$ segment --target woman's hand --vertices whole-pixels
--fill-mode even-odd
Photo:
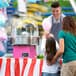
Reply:
[[[56,59],[53,58],[51,62],[51,65],[55,64],[56,60]]]
[[[56,60],[54,58],[50,61],[52,62],[47,61],[47,65],[49,66],[55,64]]]
[[[56,59],[53,58],[50,63],[48,60],[47,63],[48,66],[52,65],[56,63]]]

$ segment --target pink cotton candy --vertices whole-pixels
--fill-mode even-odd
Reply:
[[[0,30],[0,39],[1,41],[6,40],[7,40],[7,35],[5,29],[1,27]]]
[[[0,51],[5,52],[5,49],[2,42],[0,40]]]
[[[48,2],[50,0],[44,0],[44,2]]]
[[[51,28],[51,24],[48,20],[47,22],[47,19],[45,19],[42,24],[44,30],[49,32]]]

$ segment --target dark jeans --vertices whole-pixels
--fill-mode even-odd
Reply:
[[[42,75],[43,76],[61,76],[57,73],[47,73],[43,72]]]

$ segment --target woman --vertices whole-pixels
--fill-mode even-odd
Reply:
[[[59,36],[59,52],[58,50],[52,61],[51,60],[51,64],[55,63],[55,62],[59,56],[61,56],[63,54],[62,58],[63,56],[63,63],[61,71],[61,76],[76,76],[76,24],[74,19],[70,16],[66,16],[65,18],[64,16],[63,23],[62,31],[60,31]]]

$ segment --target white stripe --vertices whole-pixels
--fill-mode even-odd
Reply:
[[[28,76],[29,69],[32,61],[32,59],[28,58],[25,70],[24,71],[24,75],[22,76]]]
[[[37,59],[36,62],[34,69],[33,76],[39,76],[40,66],[40,59]]]
[[[23,65],[23,58],[21,58],[19,59],[20,71],[20,76],[21,76]]]
[[[10,71],[11,69],[11,76],[15,76],[15,69],[14,71],[15,59],[13,58],[11,58]]]
[[[0,76],[5,76],[5,74],[6,64],[7,58],[3,58],[2,60],[2,64],[0,72]]]

